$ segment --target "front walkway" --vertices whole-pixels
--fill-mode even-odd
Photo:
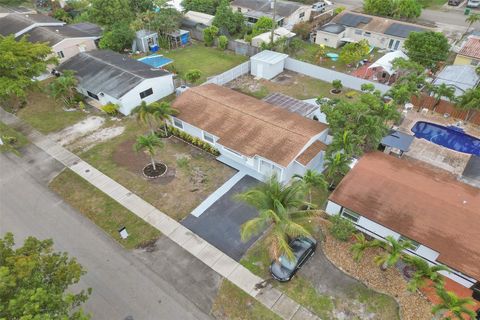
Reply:
[[[297,320],[304,319],[319,319],[309,311],[275,288],[269,287],[259,290],[254,286],[263,280],[215,247],[176,221],[157,209],[80,158],[25,124],[18,118],[0,108],[0,119],[4,124],[18,126],[24,135],[34,144],[106,194],[133,213],[153,226],[205,264],[219,274],[240,288],[284,319],[288,320],[293,319]]]

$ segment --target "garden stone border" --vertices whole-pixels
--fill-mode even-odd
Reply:
[[[142,173],[145,178],[149,180],[151,180],[159,178],[163,176],[167,173],[168,169],[168,167],[165,163],[161,162],[155,162],[156,165],[161,165],[165,166],[165,170],[162,174],[152,177],[145,174],[145,169],[149,166],[151,166],[151,163],[148,164],[142,168]]]

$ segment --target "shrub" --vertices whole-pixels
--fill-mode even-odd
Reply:
[[[197,69],[193,69],[188,71],[187,71],[185,75],[185,79],[190,83],[194,84],[195,83],[200,79],[201,75],[201,71]]]
[[[229,40],[228,39],[226,36],[222,35],[218,37],[218,47],[223,50],[226,50],[228,45]]]
[[[346,7],[342,6],[335,8],[334,11],[334,15],[338,15],[339,14],[345,10],[346,10]]]
[[[312,27],[310,23],[308,22],[299,22],[293,26],[292,32],[297,34],[300,38],[304,40],[308,40]]]
[[[357,94],[357,92],[355,91],[350,91],[346,93],[345,96],[350,99],[354,98]]]
[[[205,151],[215,156],[219,156],[220,152],[214,147],[210,144],[196,137],[194,137],[190,135],[184,131],[181,130],[171,126],[168,126],[167,129],[171,134],[195,146],[200,148]],[[178,160],[177,163],[178,165]]]
[[[355,227],[353,223],[349,220],[340,216],[341,215],[336,215],[329,218],[332,223],[329,230],[333,237],[341,241],[346,241],[350,239],[354,231],[355,231]]]
[[[101,108],[102,110],[103,111],[109,115],[113,116],[117,115],[119,110],[119,106],[117,104],[111,103],[109,103],[107,104]]]
[[[332,83],[332,87],[334,88],[335,92],[340,92],[343,87],[343,85],[341,81],[342,80],[333,80]]]
[[[184,169],[188,169],[190,165],[190,161],[188,157],[182,156],[184,157],[178,158],[176,162],[178,167]]]
[[[219,30],[215,25],[214,27],[213,25],[209,27],[204,29],[203,32],[205,46],[212,46],[214,42],[214,40],[217,35],[219,31]]]
[[[15,145],[17,142],[17,138],[13,136],[9,136],[5,135],[1,137],[3,142],[11,146]]]

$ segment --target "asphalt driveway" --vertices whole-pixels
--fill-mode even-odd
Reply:
[[[242,192],[260,183],[259,181],[249,176],[244,176],[227,192],[215,202],[198,217],[190,215],[180,223],[191,230],[238,262],[244,254],[260,235],[251,239],[247,242],[242,242],[240,238],[240,226],[246,221],[254,217],[258,214],[256,209],[241,202],[234,200],[233,196],[238,193]]]

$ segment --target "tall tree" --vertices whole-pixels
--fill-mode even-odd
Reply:
[[[100,40],[99,45],[100,49],[109,49],[118,52],[122,52],[126,49],[131,47],[133,40],[135,36],[134,31],[130,27],[128,23],[124,22],[119,22],[108,28]]]
[[[244,19],[243,15],[239,12],[235,12],[231,9],[230,4],[228,0],[221,0],[217,8],[214,19],[213,24],[220,29],[221,33],[228,33],[232,35],[239,32],[243,29],[244,25]]]
[[[269,32],[274,25],[274,23],[272,19],[266,16],[262,16],[256,21],[252,27],[252,37],[254,37],[263,33],[268,32]]]
[[[47,66],[59,62],[52,54],[51,48],[46,43],[30,43],[24,36],[19,40],[15,40],[14,35],[0,38],[0,101],[4,101],[8,99],[16,99],[22,102],[26,100],[26,90],[37,83],[31,80],[39,76],[47,70]],[[12,105],[15,102],[11,101]]]
[[[386,270],[389,267],[393,266],[402,258],[404,250],[413,248],[410,241],[398,241],[392,236],[388,236],[385,238],[386,242],[382,243],[382,247],[386,250],[383,254],[381,254],[375,258],[376,263],[380,265],[382,270]]]
[[[440,303],[439,303],[432,308],[432,314],[436,315],[437,313],[441,312],[448,317],[444,318],[452,320],[455,319],[461,320],[476,319],[476,314],[470,306],[476,305],[472,298],[461,298],[457,296],[454,292],[446,291],[443,286],[437,286],[436,290],[437,296],[441,299]]]
[[[75,100],[76,88],[78,81],[75,76],[73,71],[69,70],[65,70],[62,75],[56,78],[49,84],[49,88],[50,94],[55,100],[62,100],[65,107],[70,108],[74,106]]]
[[[408,285],[408,289],[413,292],[420,288],[424,286],[427,280],[431,281],[433,285],[438,286],[444,286],[444,281],[443,276],[438,271],[449,271],[450,269],[443,265],[437,265],[431,266],[422,258],[410,255],[406,255],[403,259],[405,263],[411,266],[415,269],[415,272],[410,280]]]
[[[289,239],[300,236],[310,236],[309,231],[305,227],[309,219],[316,213],[311,210],[303,210],[297,209],[303,206],[312,206],[305,199],[305,188],[303,184],[296,183],[287,185],[282,184],[274,174],[266,183],[252,188],[244,192],[237,195],[236,199],[244,202],[256,208],[260,212],[258,216],[245,222],[241,227],[240,233],[243,241],[245,241],[269,227],[267,238],[267,242],[270,256],[277,261],[281,256],[285,256],[291,261],[294,257],[293,253],[289,245]]]
[[[436,111],[436,108],[440,102],[442,98],[446,98],[450,100],[451,101],[453,101],[455,97],[455,89],[452,87],[448,86],[444,83],[441,84],[437,86],[433,86],[431,90],[435,99],[435,102],[433,107],[433,111]]]
[[[476,112],[480,111],[480,87],[476,87],[478,88],[469,89],[461,96],[458,98],[456,106],[460,109],[463,110],[467,111],[467,115],[466,116],[465,121],[469,121],[473,116]]]
[[[156,164],[155,160],[156,150],[158,148],[163,148],[164,144],[160,138],[155,135],[155,134],[152,133],[150,134],[137,137],[136,143],[134,145],[134,150],[137,152],[141,152],[139,151],[145,150],[147,151],[150,157],[152,166],[154,171],[156,171]]]
[[[145,101],[142,101],[140,105],[133,109],[133,113],[136,114],[136,119],[140,122],[147,126],[152,134],[155,134],[155,130],[156,130],[160,121],[161,121],[158,110],[158,103],[147,104]]]
[[[340,53],[339,58],[343,63],[348,64],[358,63],[359,61],[367,58],[370,50],[369,42],[365,39],[358,42],[354,42],[348,43],[344,45]]]
[[[328,183],[326,181],[323,175],[319,172],[311,169],[307,169],[303,175],[301,175],[295,174],[292,178],[297,179],[302,183],[304,184],[308,191],[309,201],[309,203],[312,203],[312,190],[314,189],[318,189],[324,191],[326,191],[328,187]]]
[[[130,23],[134,16],[131,9],[129,0],[91,0],[91,5],[89,9],[89,16],[97,23],[105,27],[112,26],[117,23],[121,22],[125,22]]]
[[[325,159],[325,176],[329,182],[330,187],[334,186],[343,176],[347,174],[350,169],[349,165],[350,163],[350,157],[343,153],[339,152],[335,153],[331,152],[327,152]]]
[[[385,16],[392,16],[395,9],[394,1],[392,0],[364,0],[363,4],[363,8],[366,13],[374,15]]]
[[[450,46],[446,37],[440,32],[429,31],[425,32],[411,32],[405,41],[404,46],[408,56],[411,60],[418,63],[424,67],[429,69],[436,70],[438,62],[446,60],[449,54]]]
[[[54,252],[52,239],[40,240],[33,237],[27,237],[22,246],[15,246],[13,233],[6,233],[4,238],[0,238],[0,271],[1,277],[0,284],[0,319],[66,319],[85,320],[89,318],[80,307],[88,298],[91,290],[76,292],[71,286],[78,283],[82,275],[86,273],[82,266],[74,258],[70,258],[65,252]]]
[[[183,0],[182,5],[185,11],[194,11],[201,12],[212,15],[215,15],[219,2],[218,0]]]
[[[131,11],[135,14],[138,14],[147,11],[153,11],[155,6],[154,5],[154,1],[150,0],[129,0],[130,7]]]
[[[361,146],[362,141],[361,137],[356,135],[350,130],[346,130],[342,132],[344,133],[335,134],[332,141],[330,145],[331,149],[336,151],[340,151],[351,157],[360,156],[363,152]]]
[[[417,18],[421,15],[422,7],[420,3],[416,0],[399,0],[394,3],[396,3],[396,7],[394,8],[393,17],[398,18],[403,18],[410,19]]]
[[[163,102],[155,102],[150,105],[153,111],[153,116],[164,124],[164,128],[165,136],[167,133],[167,126],[166,121],[170,119],[170,117],[178,114],[178,110],[175,109],[171,107],[170,103],[169,103],[165,101],[161,101]]]
[[[462,36],[462,37],[465,36],[466,32],[467,34],[473,24],[477,22],[480,22],[480,13],[470,13],[465,20],[465,22],[469,23],[467,28],[465,32]]]

